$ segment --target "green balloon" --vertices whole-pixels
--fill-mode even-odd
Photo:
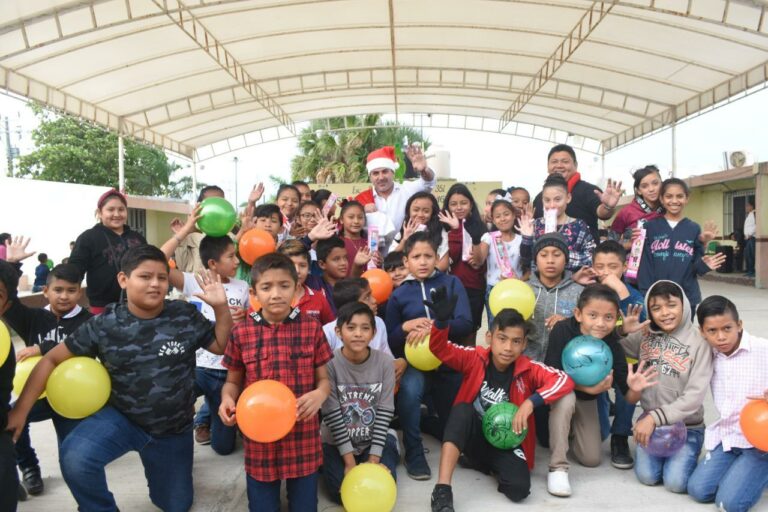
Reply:
[[[516,405],[509,402],[500,402],[490,407],[483,416],[482,421],[482,427],[483,433],[487,441],[493,446],[499,449],[506,450],[514,448],[520,445],[525,438],[528,430],[527,427],[519,434],[515,434],[512,429],[512,421],[518,409]]]
[[[235,209],[229,202],[222,198],[218,197],[209,197],[202,201],[200,213],[201,217],[197,222],[197,226],[200,231],[209,236],[216,237],[221,237],[227,235],[233,228],[237,219],[237,214]]]

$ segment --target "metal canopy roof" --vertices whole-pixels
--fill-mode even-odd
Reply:
[[[595,3],[581,0],[79,0],[7,0],[0,3],[0,87],[189,157],[201,158],[297,133],[297,123],[325,117],[380,112],[397,114],[399,120],[418,125],[457,127],[521,135],[554,141],[568,140],[593,151],[608,151],[768,82],[768,7],[761,0],[628,0]]]

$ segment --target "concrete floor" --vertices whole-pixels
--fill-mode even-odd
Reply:
[[[715,510],[714,506],[697,504],[685,495],[674,495],[659,487],[646,487],[637,482],[632,471],[616,470],[606,459],[598,468],[585,468],[574,463],[569,473],[574,496],[567,499],[553,497],[546,492],[547,450],[538,448],[530,496],[521,504],[514,505],[497,492],[492,478],[471,470],[457,468],[454,478],[455,510],[491,512],[514,509],[519,510],[560,510],[593,511],[599,510],[644,511],[652,510],[660,512],[674,510],[678,512]],[[209,447],[196,445],[194,470],[195,488],[194,511],[247,511],[242,447],[226,457],[216,455]],[[32,424],[32,440],[39,455],[46,488],[44,494],[19,504],[20,512],[76,511],[76,505],[60,475],[54,431],[50,422]],[[129,454],[107,467],[108,480],[121,510],[133,512],[158,510],[150,503],[140,460],[136,454]],[[704,297],[717,293],[725,295],[737,304],[747,329],[754,334],[765,336],[768,329],[768,291],[730,284],[702,282]],[[440,446],[433,438],[425,436],[425,445],[429,450],[427,457],[433,471],[433,478],[429,481],[418,482],[408,478],[402,465],[398,470],[398,498],[395,511],[429,510],[430,493],[436,481]],[[319,510],[341,512],[342,508],[330,503],[321,487]],[[753,510],[768,512],[768,491]],[[714,421],[716,415],[710,399],[706,405],[708,422]],[[603,445],[604,458],[609,457],[608,442]]]

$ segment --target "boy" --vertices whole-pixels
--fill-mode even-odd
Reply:
[[[387,431],[394,414],[394,393],[395,381],[392,356],[381,351],[371,349],[369,345],[376,332],[375,315],[368,306],[355,300],[340,307],[335,333],[343,342],[342,346],[334,351],[334,357],[328,365],[331,394],[322,406],[323,417],[322,432],[324,461],[323,466],[323,476],[333,501],[341,504],[339,491],[345,474],[359,463],[366,462],[385,465],[396,481],[396,468],[399,458],[397,436]]]
[[[625,395],[626,401],[633,404],[637,402],[643,389],[648,386],[648,379],[655,377],[653,367],[642,371],[628,373],[626,359],[615,331],[616,322],[620,313],[618,296],[610,287],[600,284],[594,284],[585,288],[580,296],[572,317],[558,322],[551,331],[545,364],[562,370],[563,351],[571,340],[582,335],[595,337],[606,343],[612,355],[613,367],[609,374],[600,382],[589,387],[575,383],[575,395],[571,394],[551,407],[549,418],[550,446],[551,450],[547,487],[550,494],[562,497],[571,496],[571,490],[568,474],[569,464],[566,455],[570,446],[576,459],[585,467],[597,467],[601,461],[601,436],[596,398],[603,394],[615,384],[618,388],[617,394]],[[637,316],[627,315],[627,322],[637,322]]]
[[[201,348],[196,351],[195,388],[196,396],[204,395],[204,401],[194,420],[194,436],[197,443],[210,446],[219,455],[229,455],[235,449],[236,429],[224,426],[216,413],[221,402],[221,390],[226,380],[226,370],[221,363],[222,357]],[[249,288],[246,282],[235,278],[239,263],[233,241],[228,236],[214,237],[205,235],[199,242],[199,256],[204,268],[220,279],[224,288],[233,323],[243,321],[249,302]],[[177,289],[210,321],[215,321],[215,314],[212,308],[195,297],[202,292],[194,274],[171,269],[169,275],[170,285]],[[173,254],[178,244],[183,243],[186,238],[197,231],[195,224],[199,217],[194,212],[179,231],[160,248],[167,257]],[[209,411],[214,411],[213,417]]]
[[[42,291],[47,281],[48,275],[51,269],[49,267],[47,263],[48,261],[48,257],[46,253],[39,253],[38,258],[39,265],[35,269],[35,278],[32,289],[32,292],[35,293]]]
[[[395,357],[404,357],[405,342],[411,343],[422,340],[432,331],[432,319],[429,310],[422,302],[433,290],[444,285],[450,294],[457,296],[457,304],[449,321],[450,336],[461,340],[472,332],[473,326],[466,291],[457,277],[436,270],[437,258],[437,247],[426,232],[416,232],[406,240],[404,251],[405,255],[404,263],[410,274],[390,296],[387,306],[386,321],[389,345]],[[420,430],[421,404],[426,394],[431,394],[440,421],[436,435],[440,436],[460,384],[461,375],[447,367],[431,372],[422,372],[409,365],[401,380],[396,403],[402,427],[405,450],[405,464],[408,476],[419,481],[431,478],[431,471],[425,457]]]
[[[705,435],[705,446],[707,453],[695,469],[688,482],[687,493],[698,502],[714,502],[719,509],[734,512],[746,511],[758,503],[768,483],[768,455],[755,447],[745,438],[739,426],[740,412],[750,399],[768,399],[768,340],[754,336],[744,330],[735,305],[723,296],[709,296],[698,306],[696,313],[702,336],[706,339],[714,355],[714,368],[711,385],[715,405],[719,413],[719,419],[707,427]]]
[[[306,280],[306,285],[313,290],[321,292],[328,302],[331,308],[333,314],[335,317],[337,308],[333,300],[333,288],[336,282],[347,277],[348,271],[348,267],[347,252],[342,239],[336,236],[317,241],[316,251],[318,264],[323,272],[322,276],[308,276]]]
[[[203,292],[197,296],[209,304],[217,314],[215,327],[190,304],[182,301],[164,301],[168,286],[168,262],[162,251],[154,246],[143,245],[129,248],[123,257],[117,278],[120,286],[126,292],[127,302],[109,304],[102,314],[89,320],[43,357],[34,368],[8,419],[8,427],[17,439],[35,400],[44,390],[48,377],[58,364],[74,356],[98,357],[109,373],[112,387],[108,405],[84,420],[67,436],[61,446],[60,459],[62,474],[81,510],[116,510],[116,503],[107,486],[105,466],[129,451],[138,451],[146,474],[151,502],[164,511],[187,511],[193,502],[192,478],[195,350],[203,346],[213,353],[223,353],[232,324],[224,290],[219,279],[212,278],[210,274],[199,278]]]
[[[408,275],[408,271],[404,263],[405,254],[401,251],[394,251],[389,253],[388,253],[383,262],[383,269],[389,274],[392,279],[394,288],[397,288],[405,279]]]
[[[291,183],[299,192],[300,196],[300,202],[308,201],[312,201],[312,192],[308,184],[303,181],[298,180]]]
[[[661,482],[668,491],[679,493],[686,492],[688,479],[695,467],[703,441],[704,431],[703,403],[712,374],[713,366],[711,348],[692,325],[690,304],[682,288],[676,283],[669,281],[657,281],[648,290],[645,307],[650,319],[643,323],[629,322],[627,317],[620,329],[623,333],[633,333],[620,341],[627,356],[652,365],[659,372],[658,385],[644,390],[641,397],[641,408],[649,414],[635,423],[633,433],[638,447],[636,452],[635,473],[639,481],[646,485],[655,485]],[[687,441],[681,450],[667,458],[656,457],[647,453],[643,448],[656,427],[673,424],[682,420],[687,428]],[[650,328],[643,332],[643,328],[650,323]]]
[[[452,475],[462,451],[471,466],[486,473],[492,471],[498,479],[497,490],[516,503],[528,496],[530,489],[530,470],[533,466],[535,445],[535,426],[531,414],[536,407],[545,403],[550,404],[568,394],[573,388],[573,381],[563,372],[532,361],[523,355],[529,326],[515,309],[504,309],[495,318],[490,330],[485,333],[489,347],[464,348],[448,342],[447,319],[451,318],[456,302],[456,295],[450,296],[443,287],[431,292],[431,301],[423,301],[433,312],[435,322],[429,341],[430,350],[445,364],[461,372],[463,376],[462,384],[453,406],[443,435],[438,482],[432,493],[431,506],[433,512],[454,512],[451,484]],[[530,431],[520,447],[510,450],[501,450],[490,445],[484,437],[481,424],[484,413],[493,405],[507,401],[520,406],[510,426],[517,433],[528,427]]]
[[[631,285],[625,282],[623,278],[627,268],[626,259],[626,250],[618,241],[608,240],[597,246],[593,256],[593,268],[597,281],[608,286],[618,294],[621,315],[626,315],[630,305],[643,307],[644,299],[641,293]],[[629,451],[628,439],[632,431],[632,420],[635,408],[635,404],[629,404],[624,398],[623,393],[616,391],[615,396],[615,412],[612,426],[609,419],[610,399],[607,393],[598,396],[598,412],[600,416],[600,426],[603,439],[611,433],[611,464],[615,467],[621,469],[631,469],[635,463]],[[645,321],[645,310],[640,314],[640,321]],[[616,323],[621,324],[621,316]]]
[[[311,512],[317,509],[317,487],[318,469],[322,461],[322,451],[317,413],[331,392],[326,365],[333,357],[319,323],[291,306],[298,278],[294,264],[286,255],[271,253],[256,260],[252,267],[253,290],[262,308],[249,314],[250,318],[234,327],[223,363],[228,369],[227,381],[222,391],[222,402],[218,413],[226,425],[235,426],[235,412],[237,399],[243,389],[257,380],[275,379],[289,387],[297,397],[297,421],[292,431],[280,440],[270,443],[260,443],[244,438],[245,462],[249,511],[280,509],[280,482],[287,479],[288,497],[290,510]]]
[[[335,316],[328,302],[323,294],[312,289],[305,284],[309,274],[311,261],[309,252],[301,241],[293,239],[284,241],[279,247],[277,252],[288,256],[294,264],[298,278],[297,287],[292,304],[301,309],[301,311],[314,318],[323,325],[334,320]]]
[[[12,381],[15,373],[16,359],[14,348],[10,342],[9,352],[4,355],[0,353],[0,490],[0,510],[12,512],[17,511],[17,500],[26,500],[27,494],[19,483],[16,467],[16,455],[11,433],[6,430],[8,410],[10,409],[11,391],[13,387]],[[4,260],[0,260],[0,313],[6,309],[8,301],[16,298],[16,292],[18,285],[18,270]]]
[[[263,204],[255,208],[254,213],[254,228],[266,231],[271,234],[277,243],[279,236],[283,229],[284,218],[278,206],[274,204]]]

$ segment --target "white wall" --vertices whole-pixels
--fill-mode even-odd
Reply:
[[[29,249],[39,252],[45,252],[57,265],[64,258],[69,256],[69,242],[74,241],[81,232],[95,224],[96,203],[101,194],[110,187],[104,187],[13,178],[0,177],[0,232],[7,232],[13,235],[23,235],[31,238]],[[34,267],[38,264],[35,255],[24,261],[22,271],[30,277],[30,284],[34,279]]]

